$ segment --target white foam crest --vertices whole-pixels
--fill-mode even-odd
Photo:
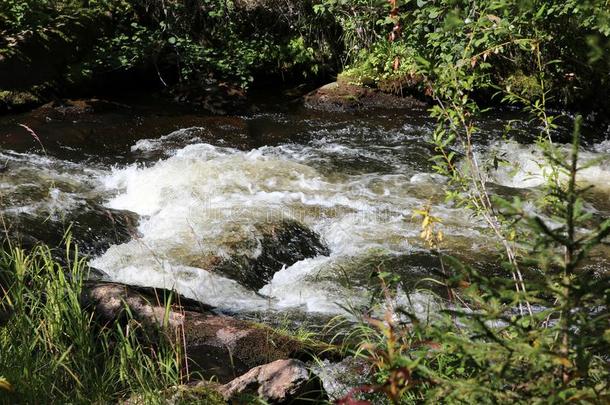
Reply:
[[[158,138],[150,139],[142,139],[137,141],[131,148],[131,152],[147,153],[161,151],[167,155],[175,150],[188,144],[196,143],[202,134],[209,134],[209,130],[201,127],[192,127],[188,128],[183,128]]]
[[[114,279],[123,282],[161,287],[173,287],[189,297],[223,308],[268,308],[275,309],[298,308],[313,312],[336,313],[344,311],[335,303],[353,299],[356,304],[366,299],[366,291],[342,287],[329,280],[317,280],[312,274],[342,258],[361,255],[373,249],[382,249],[387,253],[403,253],[409,249],[408,239],[418,239],[419,225],[410,220],[411,211],[424,205],[425,201],[411,195],[415,189],[438,185],[436,176],[422,176],[412,183],[409,176],[402,173],[376,174],[323,173],[310,164],[321,156],[312,148],[291,146],[264,147],[246,152],[207,144],[193,144],[176,151],[172,156],[148,166],[134,165],[116,169],[101,179],[106,188],[116,194],[106,204],[112,208],[133,211],[143,216],[139,228],[141,239],[114,247],[91,263]],[[254,258],[260,253],[260,245],[247,242],[258,239],[257,224],[276,221],[283,218],[296,219],[320,234],[331,250],[330,256],[305,259],[276,273],[272,281],[259,291],[265,298],[246,289],[237,283],[212,272],[208,259],[213,256],[228,257],[236,253]],[[439,215],[447,219],[449,229],[460,229],[473,226],[467,217],[451,208],[438,206]],[[215,292],[210,291],[209,282],[217,285]]]
[[[180,292],[183,296],[221,308],[238,310],[263,309],[267,306],[267,301],[239,284],[235,281],[203,269],[174,263],[155,254],[152,247],[144,247],[141,241],[132,241],[119,246],[112,246],[102,257],[92,260],[90,266],[107,269],[112,266],[111,280],[131,285],[138,285],[152,287],[173,289]]]
[[[594,145],[592,149],[597,152],[599,153],[603,153],[610,154],[610,139],[608,139]]]
[[[345,312],[338,304],[349,301],[355,304],[362,304],[367,294],[360,294],[346,289],[330,281],[315,282],[310,279],[312,274],[332,263],[333,257],[317,257],[310,259],[305,259],[289,267],[281,270],[275,274],[271,282],[260,290],[261,293],[274,299],[274,308],[281,309],[300,308],[306,311],[333,314]]]
[[[0,189],[2,193],[0,201],[0,209],[6,214],[17,214],[24,213],[43,216],[53,219],[58,219],[66,212],[75,210],[85,205],[88,198],[96,197],[97,179],[105,171],[92,167],[86,167],[82,165],[48,156],[26,153],[20,153],[8,150],[0,152],[0,162],[6,166],[0,176]]]
[[[541,151],[536,145],[523,145],[509,141],[505,141],[490,148],[497,157],[497,168],[490,173],[491,181],[504,186],[516,188],[534,188],[545,184],[552,171]],[[580,151],[579,156],[579,164],[584,168],[578,172],[577,180],[581,183],[591,185],[603,190],[610,190],[610,152],[604,152],[603,147],[596,147],[594,151]],[[567,153],[570,148],[563,144],[560,148]],[[492,159],[489,155],[484,158]]]

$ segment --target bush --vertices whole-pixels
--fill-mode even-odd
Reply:
[[[420,211],[422,218],[422,237],[439,252],[440,269],[452,269],[439,282],[449,290],[449,301],[437,298],[444,310],[423,318],[410,313],[396,303],[396,280],[382,279],[386,316],[382,319],[365,317],[353,335],[360,343],[353,353],[366,359],[373,367],[374,374],[370,385],[354,391],[346,400],[380,393],[392,403],[566,403],[606,403],[610,398],[610,328],[610,275],[596,273],[584,264],[587,254],[610,235],[610,218],[591,227],[590,214],[583,210],[583,196],[586,190],[579,188],[575,179],[580,168],[578,161],[580,118],[576,118],[573,145],[567,155],[550,144],[545,147],[546,156],[561,176],[550,179],[549,195],[556,197],[546,208],[545,215],[523,211],[520,201],[498,201],[503,218],[509,218],[518,225],[507,228],[519,241],[527,241],[519,247],[520,263],[536,267],[538,276],[523,278],[514,277],[514,263],[506,262],[507,273],[493,276],[479,272],[441,254],[442,234],[434,230],[439,222],[426,210]]]
[[[419,1],[396,1],[387,6],[387,2],[366,0],[352,2],[326,0],[316,9],[320,12],[331,13],[342,23],[347,50],[346,63],[350,65],[349,74],[365,72],[369,81],[377,82],[387,75],[407,67],[410,71],[415,64],[435,87],[442,87],[443,75],[464,63],[469,65],[473,88],[488,100],[498,87],[509,85],[516,79],[545,74],[547,97],[557,106],[604,109],[610,109],[608,102],[610,59],[610,10],[604,0],[587,0],[549,1],[487,0],[474,2],[462,0]],[[402,48],[408,52],[382,52],[389,47]],[[531,58],[531,48],[540,50],[539,59]],[[421,83],[420,91],[426,91],[429,84]],[[524,86],[524,92],[530,92],[532,87]],[[394,41],[400,45],[388,44]]]
[[[395,303],[395,285],[383,280],[385,318],[365,317],[357,330],[360,343],[353,353],[364,357],[375,371],[370,384],[351,393],[346,400],[380,394],[392,403],[606,403],[610,398],[609,332],[610,276],[606,271],[600,274],[585,265],[586,258],[597,245],[609,243],[610,219],[596,219],[584,207],[587,190],[575,182],[582,167],[579,161],[581,116],[571,119],[575,127],[571,147],[558,146],[553,139],[560,117],[551,115],[548,106],[559,101],[557,82],[570,62],[551,62],[551,57],[573,57],[588,51],[565,38],[562,44],[546,32],[562,22],[575,38],[586,33],[607,39],[607,11],[600,2],[531,3],[529,9],[508,1],[477,2],[477,10],[460,9],[461,2],[416,2],[401,10],[401,24],[414,20],[413,30],[400,39],[411,45],[435,103],[430,112],[438,124],[430,140],[437,153],[432,159],[436,171],[448,177],[447,199],[470,210],[489,225],[489,235],[501,248],[505,273],[494,275],[478,272],[442,254],[443,234],[436,229],[440,224],[427,208],[416,213],[422,217],[422,237],[438,255],[442,278],[435,281],[448,289],[446,298],[436,298],[444,308],[438,316],[418,317]],[[490,168],[475,151],[475,141],[480,132],[475,123],[484,111],[475,101],[484,89],[497,91],[504,103],[522,105],[541,129],[537,144],[543,152],[548,184],[535,210],[526,209],[520,200],[507,201],[490,193],[487,172]],[[596,66],[581,67],[579,71],[606,80]]]

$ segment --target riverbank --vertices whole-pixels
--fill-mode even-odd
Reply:
[[[221,403],[245,401],[256,397],[269,403],[292,403],[296,401],[326,399],[320,380],[309,370],[318,354],[330,359],[340,354],[334,347],[311,338],[272,329],[266,326],[215,313],[213,308],[206,307],[166,290],[136,288],[118,284],[86,281],[88,271],[76,254],[69,269],[53,261],[50,251],[45,248],[36,248],[29,254],[17,249],[3,251],[0,284],[3,290],[0,322],[0,346],[3,356],[0,362],[0,403],[27,403],[43,397],[46,403],[62,400],[130,403]],[[27,376],[31,369],[45,365],[35,375]]]
[[[480,6],[480,19],[471,19],[469,7],[455,8],[448,1],[437,5],[419,4],[370,5],[365,2],[342,4],[332,1],[299,2],[270,0],[266,1],[207,2],[202,5],[132,1],[98,2],[94,4],[30,2],[23,8],[9,1],[2,6],[3,38],[0,47],[0,111],[22,111],[61,98],[113,97],[126,91],[157,91],[170,100],[191,104],[214,114],[223,114],[243,107],[248,89],[269,87],[312,88],[336,80],[353,88],[346,96],[357,99],[364,93],[381,93],[415,97],[431,104],[459,77],[450,77],[458,71],[472,80],[468,89],[480,104],[494,107],[509,103],[525,109],[533,99],[544,97],[547,107],[580,113],[590,120],[607,124],[608,61],[606,49],[608,38],[605,10],[592,3],[581,6],[591,14],[579,11],[578,7],[553,5],[536,12],[511,2],[495,7],[486,3]],[[451,47],[464,50],[465,54],[450,52]],[[496,95],[507,90],[511,98]],[[425,35],[435,27],[437,35]],[[529,62],[538,59],[538,66]]]

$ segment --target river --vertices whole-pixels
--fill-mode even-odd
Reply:
[[[372,274],[387,270],[402,276],[414,309],[424,311],[428,305],[427,294],[417,291],[418,281],[438,271],[438,260],[419,239],[420,225],[412,212],[430,204],[433,214],[441,219],[446,239],[442,248],[471,264],[491,271],[499,268],[498,249],[481,220],[444,199],[445,179],[433,173],[429,159],[434,152],[429,143],[434,124],[425,110],[387,111],[333,114],[311,111],[284,103],[269,102],[244,115],[212,117],[156,102],[138,102],[129,104],[103,103],[94,110],[81,113],[40,109],[30,113],[3,117],[0,121],[0,181],[2,218],[11,236],[31,244],[39,240],[56,245],[71,222],[80,249],[90,257],[90,264],[106,279],[129,284],[173,288],[188,297],[230,313],[294,313],[330,316],[366,306],[371,298]],[[545,169],[534,142],[537,129],[515,113],[503,113],[483,119],[475,150],[480,161],[494,161],[487,174],[492,192],[533,201],[541,195]],[[579,175],[580,183],[594,186],[585,206],[597,217],[610,217],[610,141],[607,133],[593,133],[583,145],[582,159],[592,164]],[[299,239],[299,228],[278,243],[291,246],[279,260],[268,278],[251,283],[233,277],[217,263],[247,263],[265,253],[265,224],[278,225],[287,221],[301,224],[317,236]],[[595,252],[592,264],[607,272],[609,253]],[[515,131],[505,136],[505,125],[512,121]],[[282,259],[295,250],[294,261]],[[37,137],[28,132],[20,123],[32,129]],[[559,144],[567,137],[558,133]]]

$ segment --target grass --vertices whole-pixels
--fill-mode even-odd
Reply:
[[[67,251],[68,266],[63,267],[54,260],[49,248],[40,246],[28,253],[18,248],[10,247],[0,253],[0,316],[0,343],[0,403],[71,403],[112,402],[134,398],[143,403],[160,403],[166,394],[166,388],[178,385],[189,377],[184,372],[181,348],[165,339],[148,339],[145,330],[133,318],[121,323],[117,322],[102,326],[95,323],[93,311],[81,305],[81,295],[88,267],[77,251]]]

